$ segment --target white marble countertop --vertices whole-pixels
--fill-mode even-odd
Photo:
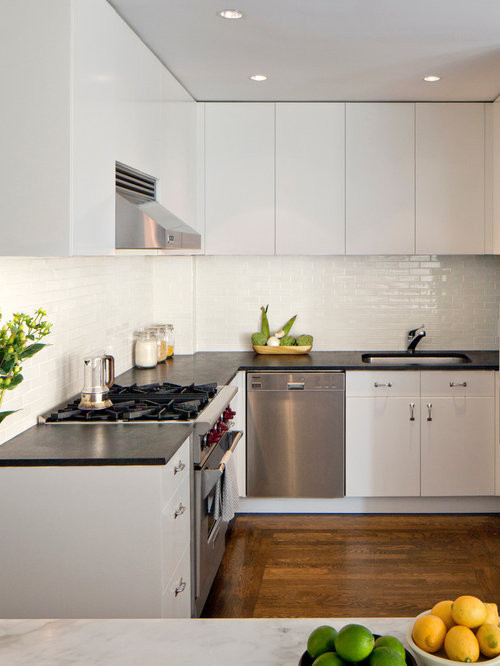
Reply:
[[[184,666],[251,666],[296,666],[305,649],[309,633],[320,624],[330,624],[338,630],[347,623],[359,623],[368,627],[373,633],[394,635],[407,646],[405,636],[410,618],[309,618],[305,619],[135,619],[23,620],[0,620],[0,665],[5,666],[173,666],[178,664]]]

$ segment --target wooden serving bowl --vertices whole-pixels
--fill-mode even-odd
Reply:
[[[306,354],[312,349],[312,345],[300,346],[278,346],[274,347],[265,345],[264,346],[256,345],[252,345],[255,352],[259,354]]]

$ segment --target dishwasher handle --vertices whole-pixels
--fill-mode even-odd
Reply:
[[[305,382],[288,382],[287,385],[287,390],[304,390],[305,386]]]

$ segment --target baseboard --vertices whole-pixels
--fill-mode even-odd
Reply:
[[[494,496],[486,497],[436,497],[394,498],[350,498],[328,499],[266,498],[240,498],[240,504],[239,513],[430,513],[493,513],[500,512],[500,497]]]

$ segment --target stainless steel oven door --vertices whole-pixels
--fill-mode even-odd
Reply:
[[[225,458],[229,451],[234,452],[243,432],[237,431],[228,431],[223,436],[204,463],[199,469],[195,469],[195,565],[195,598],[196,616],[200,615],[222,559],[225,548],[225,537],[227,529],[227,523],[222,519],[221,514],[216,507],[218,489],[217,485],[224,472],[225,466]]]

